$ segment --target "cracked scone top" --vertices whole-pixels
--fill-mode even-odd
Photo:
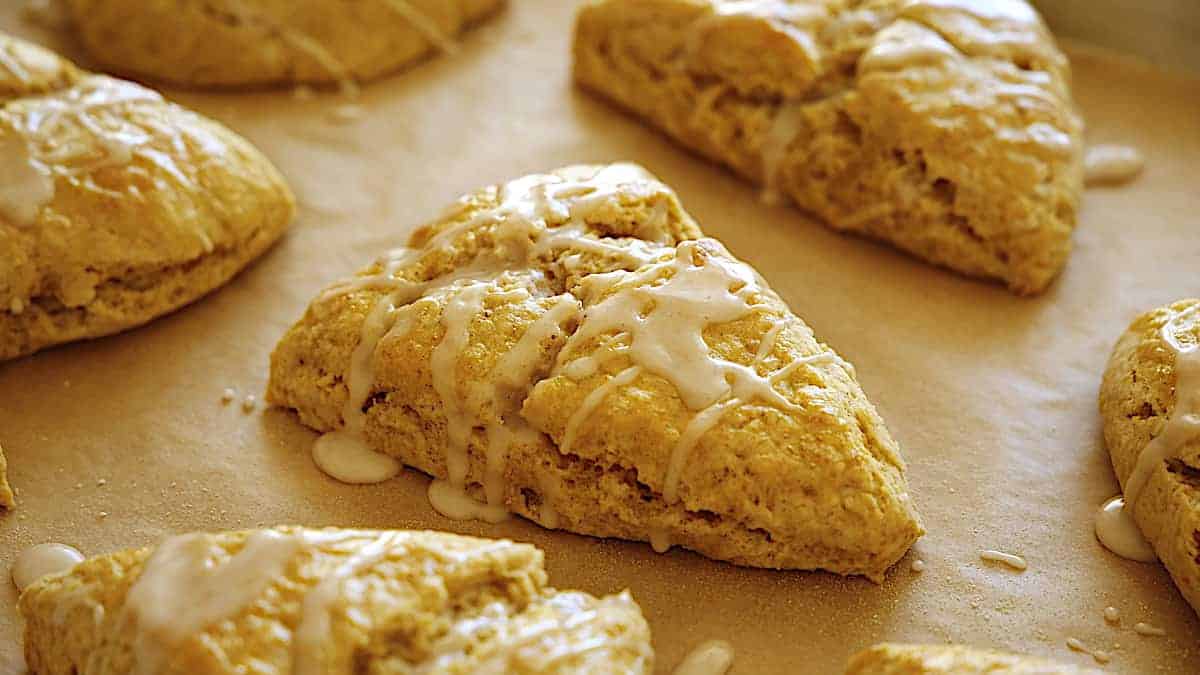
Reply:
[[[326,0],[186,0],[173,2],[136,0],[67,0],[79,37],[93,58],[106,67],[118,71],[191,86],[246,86],[297,83],[330,83],[353,87],[354,82],[373,79],[418,60],[435,51],[454,51],[456,35],[501,8],[506,0],[361,0],[354,2],[330,2]]]
[[[1056,663],[1037,658],[957,645],[917,645],[881,643],[855,654],[849,661],[845,675],[1100,675],[1100,670]]]
[[[659,551],[678,544],[717,559],[770,568],[823,569],[879,579],[923,531],[910,501],[899,450],[857,381],[852,367],[821,343],[751,268],[731,256],[718,241],[705,238],[669,189],[636,165],[578,166],[525,177],[463,197],[443,218],[415,232],[408,248],[395,250],[357,276],[325,290],[273,352],[268,398],[298,412],[302,422],[324,433],[313,454],[327,471],[333,456],[378,451],[433,476],[430,499],[444,515],[496,520],[513,511],[550,528],[652,542]]]
[[[294,210],[293,196],[275,168],[248,142],[216,123],[166,101],[155,92],[130,82],[83,72],[48,52],[0,33],[0,127],[0,360],[21,356],[55,344],[114,333],[141,324],[192,301],[224,283],[271,245],[285,230]]]
[[[644,118],[685,146],[762,185],[766,196],[787,198],[834,228],[884,240],[917,256],[968,275],[1001,280],[1017,293],[1036,293],[1047,287],[1067,261],[1082,183],[1081,124],[1070,97],[1068,64],[1034,10],[1020,0],[591,0],[578,15],[574,50],[577,82]]]
[[[1182,595],[1200,613],[1200,299],[1187,299],[1147,312],[1133,321],[1114,347],[1102,380],[1099,401],[1105,439],[1115,472],[1124,492],[1123,516],[1131,518],[1170,573]]]
[[[45,577],[22,593],[19,606],[26,623],[24,652],[33,675],[230,675],[249,672],[270,675],[533,673],[648,673],[654,670],[649,628],[628,592],[599,599],[584,593],[549,589],[541,551],[529,545],[431,532],[281,528],[216,534],[198,533],[170,537],[155,547],[123,551],[86,560],[67,573]]]

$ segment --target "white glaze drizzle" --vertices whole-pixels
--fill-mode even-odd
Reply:
[[[734,658],[734,651],[731,644],[723,640],[711,640],[701,644],[687,654],[677,667],[672,671],[672,675],[725,675],[732,665]]]
[[[625,247],[586,236],[585,222],[621,194],[668,192],[664,185],[652,181],[639,166],[616,164],[588,174],[569,172],[567,176],[533,175],[514,180],[499,189],[499,205],[437,232],[421,249],[394,249],[378,262],[378,272],[332,286],[319,297],[319,304],[360,289],[385,289],[391,292],[374,304],[365,321],[347,373],[348,397],[342,410],[343,428],[325,435],[339,434],[338,444],[356,444],[355,454],[371,452],[364,439],[366,417],[362,410],[374,382],[374,355],[384,335],[407,333],[408,323],[401,318],[417,299],[437,294],[449,297],[441,319],[446,333],[434,350],[430,365],[435,386],[447,418],[447,478],[430,482],[429,499],[436,510],[450,518],[471,518],[495,522],[505,517],[503,473],[508,446],[515,441],[537,442],[538,436],[517,415],[537,364],[534,359],[542,341],[578,316],[578,303],[569,297],[561,298],[535,322],[494,367],[490,390],[473,393],[493,405],[498,419],[483,426],[488,442],[484,488],[487,504],[479,504],[467,491],[468,449],[474,422],[457,388],[456,363],[467,344],[470,321],[481,312],[484,301],[494,297],[515,302],[534,300],[538,276],[526,267],[535,260],[565,249],[575,251],[563,261],[569,267],[580,251],[613,258],[631,267],[643,264],[662,249],[650,242],[628,239]],[[482,253],[476,261],[448,275],[419,283],[397,276],[426,253],[446,249],[459,236],[489,225],[498,244],[495,251]],[[529,290],[502,291],[488,282],[507,269],[514,275],[527,275]],[[648,224],[641,234],[652,240],[667,240],[665,213],[660,222]],[[551,228],[551,218],[560,224]]]
[[[1103,664],[1108,663],[1111,659],[1111,655],[1105,651],[1092,649],[1081,640],[1070,636],[1066,641],[1066,645],[1073,651],[1086,654],[1093,657],[1096,662]]]
[[[0,213],[19,226],[32,225],[42,207],[53,199],[55,193],[54,176],[83,177],[102,168],[128,164],[136,154],[141,154],[178,177],[183,177],[168,156],[158,153],[150,155],[145,147],[152,138],[147,132],[124,118],[123,113],[128,105],[163,101],[158,94],[135,84],[101,76],[92,76],[63,91],[44,96],[21,98],[9,103],[4,109],[16,132],[16,138],[4,139],[0,160]]]
[[[535,602],[535,607],[524,611],[536,617],[533,621],[514,620],[514,608],[503,602],[493,602],[474,615],[463,619],[452,625],[448,633],[435,644],[431,655],[414,669],[416,673],[441,673],[466,654],[475,653],[474,672],[485,673],[521,672],[542,672],[569,664],[577,670],[589,672],[595,667],[611,666],[613,652],[635,653],[633,669],[649,664],[651,655],[635,633],[621,628],[641,621],[640,611],[627,591],[600,599],[576,592],[555,593]]]
[[[1121,557],[1140,562],[1156,562],[1157,555],[1125,508],[1125,498],[1119,495],[1111,498],[1102,505],[1095,516],[1094,530],[1098,539],[1104,547]]]
[[[1166,631],[1163,629],[1144,622],[1139,622],[1134,625],[1134,631],[1139,635],[1151,637],[1160,637],[1166,635]]]
[[[1140,174],[1144,167],[1144,157],[1135,147],[1121,145],[1095,145],[1087,148],[1084,157],[1084,180],[1086,185],[1105,184],[1119,184],[1128,182]]]
[[[294,675],[319,675],[327,671],[325,650],[330,644],[332,613],[336,604],[343,601],[353,603],[364,599],[364,590],[360,585],[349,583],[352,578],[362,573],[365,569],[376,566],[390,555],[395,555],[409,534],[402,532],[386,532],[362,546],[330,573],[323,576],[320,582],[306,593],[302,603],[300,620],[294,632],[292,647]]]
[[[458,49],[457,44],[444,33],[432,18],[414,7],[411,3],[404,0],[385,0],[385,2],[392,10],[403,18],[427,39],[436,48],[447,54],[454,54]]]
[[[162,671],[169,661],[172,650],[216,622],[235,614],[259,597],[281,576],[304,544],[296,537],[269,530],[252,533],[237,553],[230,557],[214,535],[199,533],[171,537],[161,543],[146,562],[140,575],[127,594],[125,608],[126,618],[134,627],[135,675],[151,675]]]
[[[1097,537],[1107,548],[1121,556],[1151,563],[1153,548],[1148,542],[1143,547],[1135,535],[1141,531],[1132,515],[1141,494],[1152,475],[1187,444],[1200,436],[1200,344],[1183,345],[1175,335],[1179,322],[1200,312],[1200,306],[1195,305],[1174,314],[1162,327],[1160,333],[1163,340],[1175,354],[1175,405],[1157,435],[1150,440],[1138,455],[1133,470],[1125,481],[1124,496],[1111,499],[1098,511],[1095,527]]]
[[[1103,617],[1106,622],[1114,624],[1120,622],[1120,612],[1115,606],[1108,606],[1103,611]]]
[[[787,151],[804,127],[804,104],[796,102],[784,102],[779,105],[762,143],[760,154],[762,160],[763,186],[760,196],[761,201],[770,205],[782,204],[788,201],[789,197],[785,190],[781,189],[783,164],[787,156]]]
[[[1027,563],[1025,559],[1020,556],[996,550],[985,550],[980,553],[980,558],[986,561],[1001,563],[1017,571],[1023,571],[1027,569]]]
[[[82,554],[73,547],[58,543],[45,543],[32,546],[21,551],[12,564],[11,577],[15,586],[22,592],[31,585],[48,575],[66,573],[84,559]]]

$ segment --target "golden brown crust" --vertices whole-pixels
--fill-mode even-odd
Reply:
[[[899,451],[847,365],[834,357],[799,368],[776,384],[793,409],[785,412],[765,404],[741,406],[722,416],[698,441],[680,477],[677,503],[665,498],[664,474],[683,429],[694,415],[668,380],[646,373],[609,394],[585,419],[571,448],[563,450],[566,422],[626,362],[615,358],[593,377],[577,381],[561,375],[565,346],[600,297],[590,298],[583,288],[600,273],[631,278],[648,266],[576,247],[539,260],[532,267],[491,277],[482,310],[469,323],[465,351],[455,360],[453,385],[469,423],[467,488],[478,497],[484,492],[489,443],[486,429],[502,417],[533,426],[532,433],[519,433],[508,447],[503,496],[506,508],[542,524],[588,534],[646,540],[659,533],[674,543],[722,560],[763,567],[821,569],[879,579],[923,532],[908,495]],[[450,420],[434,379],[432,356],[447,334],[442,317],[455,292],[442,288],[402,308],[404,329],[390,332],[374,351],[375,373],[364,407],[369,445],[438,478],[446,478]],[[359,342],[364,319],[386,290],[363,288],[321,296],[281,341],[273,354],[268,400],[297,411],[302,422],[322,432],[341,427],[349,358]],[[669,261],[700,232],[665,186],[644,180],[630,183],[586,221],[587,240],[618,248],[650,248],[654,261]],[[832,355],[766,286],[745,320],[710,326],[703,335],[712,354],[744,366],[754,363],[757,349],[774,326],[782,325],[776,345],[753,367],[765,374],[808,355]],[[482,253],[503,245],[492,219],[460,229],[500,201],[495,187],[464,198],[453,214],[419,231],[410,244],[422,247],[446,232],[457,232],[400,271],[409,280],[429,280],[470,266]],[[538,345],[526,384],[510,393],[511,411],[471,392],[487,391],[497,381],[496,364],[531,327],[565,302],[561,332]],[[741,265],[716,242],[703,239],[687,250],[714,263]],[[644,225],[659,222],[658,244],[628,235],[652,237]],[[596,347],[591,343],[570,354],[578,358]],[[563,216],[548,225],[565,226]]]
[[[1200,344],[1200,299],[1186,299],[1150,311],[1136,318],[1115,345],[1103,377],[1099,399],[1105,439],[1118,480],[1124,488],[1142,453],[1151,439],[1161,433],[1178,400],[1175,350],[1163,339],[1162,328],[1174,317],[1183,315],[1173,328],[1176,339],[1183,345]],[[1200,439],[1191,439],[1160,467],[1155,468],[1138,498],[1134,510],[1135,520],[1189,603],[1200,613]]]
[[[16,504],[14,495],[9,484],[7,474],[7,461],[2,447],[0,447],[0,509],[10,509],[14,508]]]
[[[280,174],[256,148],[221,125],[168,102],[138,85],[97,75],[82,75],[54,93],[13,99],[0,106],[0,144],[15,151],[28,147],[48,177],[46,200],[32,203],[28,222],[0,209],[0,360],[15,358],[55,344],[114,333],[143,323],[193,301],[221,285],[267,249],[285,231],[294,211],[294,198]],[[95,131],[130,140],[111,144]]]
[[[1099,670],[1055,663],[1042,659],[958,645],[913,645],[882,643],[864,650],[853,656],[847,666],[846,675],[1099,675]]]
[[[361,591],[339,593],[329,611],[330,624],[321,637],[322,673],[336,675],[364,672],[403,675],[443,655],[432,672],[463,675],[489,667],[512,673],[647,673],[654,669],[648,626],[626,593],[602,599],[548,587],[541,551],[531,546],[434,532],[393,532],[307,529],[282,526],[269,532],[299,542],[261,594],[171,647],[161,675],[229,675],[246,672],[279,675],[294,673],[299,626],[311,615],[315,587],[335,574]],[[86,560],[67,574],[43,578],[21,594],[19,606],[26,623],[25,654],[32,675],[65,675],[84,671],[93,675],[130,675],[149,652],[139,643],[140,619],[129,592],[144,574],[154,552],[152,547],[123,551]],[[250,538],[263,530],[205,535],[222,566],[245,549]],[[504,636],[524,633],[546,637],[542,642],[527,640],[520,655]],[[382,543],[384,553],[356,564],[348,576],[344,573],[354,556]],[[455,645],[450,633],[474,622],[490,629],[468,631],[469,638]],[[171,588],[168,592],[187,597],[188,588]],[[575,642],[592,644],[592,651],[577,650]],[[159,601],[172,604],[177,598],[163,597]]]
[[[73,64],[54,53],[36,45],[0,32],[0,105],[11,99],[46,93],[62,89],[78,79],[81,73]]]
[[[111,71],[189,86],[208,87],[235,87],[298,83],[329,84],[350,80],[369,81],[419,60],[441,49],[434,36],[448,40],[505,6],[506,0],[370,0],[352,3],[309,0],[187,0],[180,2],[145,2],[141,0],[69,0],[80,39],[95,60]]]
[[[992,3],[1018,18],[983,18],[953,8],[961,2],[901,2],[897,0],[771,3],[736,3],[725,0],[595,0],[580,10],[574,40],[576,82],[656,125],[681,144],[788,198],[836,229],[885,240],[917,256],[972,276],[1000,279],[1019,294],[1043,291],[1066,263],[1081,187],[1081,123],[1070,98],[1068,64],[1041,23],[1022,0]],[[898,62],[893,56],[897,47],[923,50]]]

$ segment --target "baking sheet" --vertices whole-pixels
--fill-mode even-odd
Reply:
[[[922,264],[882,246],[828,232],[790,209],[762,206],[754,188],[674,147],[662,137],[570,86],[568,53],[575,2],[519,0],[501,17],[466,37],[461,52],[364,88],[361,120],[331,123],[331,110],[346,102],[332,95],[299,102],[288,92],[219,95],[172,92],[173,98],[221,120],[256,142],[288,175],[303,207],[288,239],[224,289],[180,312],[126,335],[56,349],[0,367],[0,442],[7,452],[20,507],[0,520],[0,570],[25,546],[50,540],[73,544],[89,555],[149,543],[174,532],[294,523],[315,526],[430,528],[527,541],[544,548],[554,584],[602,594],[630,588],[651,622],[662,673],[702,640],[722,637],[736,646],[736,673],[838,673],[850,652],[880,640],[972,643],[1091,664],[1064,646],[1068,636],[1113,653],[1112,672],[1200,673],[1199,623],[1160,567],[1121,560],[1102,549],[1092,536],[1091,513],[1118,489],[1102,444],[1095,399],[1102,367],[1117,336],[1137,312],[1197,293],[1200,133],[1200,84],[1083,48],[1072,48],[1076,96],[1088,118],[1090,141],[1132,143],[1146,153],[1149,168],[1132,186],[1087,192],[1073,257],[1062,279],[1046,295],[1029,300]],[[424,477],[412,471],[378,486],[343,486],[320,474],[307,455],[313,435],[286,412],[221,405],[222,390],[261,395],[271,347],[321,287],[366,263],[466,190],[559,165],[620,159],[638,160],[671,184],[706,231],[756,267],[817,333],[849,359],[906,454],[912,493],[929,532],[882,585],[820,573],[789,573],[742,569],[676,550],[660,557],[644,545],[546,531],[519,520],[495,526],[446,520],[428,507]],[[23,672],[14,588],[0,583],[0,673]],[[0,6],[0,25],[52,45],[51,36],[20,21],[14,1]],[[1022,554],[1030,564],[1023,574],[980,561],[983,548]],[[1140,637],[1130,629],[1139,620],[1167,628],[1166,637]],[[1110,604],[1123,611],[1120,627],[1107,625],[1100,614]],[[920,575],[909,568],[916,557],[928,564]]]

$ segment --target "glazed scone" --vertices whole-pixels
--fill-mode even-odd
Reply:
[[[7,461],[2,447],[0,447],[0,509],[11,509],[15,507],[15,498],[8,481],[7,474]]]
[[[282,528],[214,534],[196,533],[170,537],[155,547],[123,551],[86,560],[66,573],[44,577],[22,593],[18,607],[26,622],[24,651],[32,675],[133,675],[140,672],[161,675],[299,675],[533,673],[639,674],[654,671],[649,628],[628,592],[599,599],[581,592],[555,590],[547,585],[542,552],[534,546],[433,532]]]
[[[579,13],[574,44],[574,72],[577,83],[643,118],[686,147],[763,186],[764,196],[789,199],[835,229],[883,240],[924,259],[969,275],[1000,280],[1018,294],[1036,293],[1046,288],[1067,262],[1082,184],[1082,124],[1070,97],[1068,63],[1034,10],[1023,0],[786,0],[775,2],[732,0],[591,0]]]
[[[316,0],[67,0],[80,38],[93,59],[112,71],[188,86],[221,87],[308,83],[348,83],[370,80],[408,65],[438,50],[453,50],[455,37],[470,26],[499,10],[507,0],[361,0],[353,3]]]
[[[1104,374],[1099,399],[1104,435],[1115,473],[1124,491],[1126,511],[1132,507],[1133,519],[1192,607],[1200,613],[1200,299],[1187,299],[1153,310],[1137,318],[1117,342]]]
[[[223,284],[280,238],[292,217],[295,200],[280,174],[255,147],[219,124],[164,100],[157,93],[126,81],[79,72],[68,65],[60,66],[62,84],[48,93],[34,91],[0,102],[0,360],[15,358],[55,344],[106,335],[136,326],[191,302]]]
[[[409,245],[320,295],[274,350],[268,400],[297,411],[302,422],[323,433],[313,452],[322,469],[374,449],[433,476],[430,500],[445,515],[496,520],[513,511],[547,527],[598,536],[650,541],[660,551],[676,544],[738,565],[823,570],[880,578],[923,532],[909,496],[899,449],[857,382],[853,368],[817,339],[752,269],[702,233],[668,188],[634,164],[601,167],[580,166],[523,178],[464,197],[445,217],[417,231]]]
[[[845,675],[1099,675],[1099,670],[1056,663],[1036,658],[956,645],[914,645],[882,643],[859,652],[849,661]]]

